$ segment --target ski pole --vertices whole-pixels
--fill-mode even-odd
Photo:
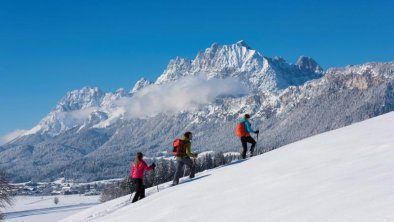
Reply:
[[[259,149],[258,147],[257,144],[258,146],[259,133],[257,133],[256,143],[255,147],[256,145],[256,155],[259,155],[259,151],[258,153]]]

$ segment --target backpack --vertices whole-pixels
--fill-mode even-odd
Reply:
[[[173,155],[178,157],[182,157],[186,155],[184,145],[184,141],[178,138],[174,140],[173,145]]]
[[[236,128],[235,132],[237,137],[249,136],[248,135],[250,134],[246,131],[245,127],[245,123],[243,122],[238,122],[236,126]]]

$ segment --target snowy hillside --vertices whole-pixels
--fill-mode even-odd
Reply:
[[[147,198],[133,204],[127,204],[128,196],[123,197],[94,207],[63,220],[65,222],[106,221],[110,222],[125,221],[159,221],[163,222],[184,221],[261,221],[290,222],[321,221],[349,222],[394,221],[394,160],[394,111],[387,114],[343,128],[305,139],[251,159],[199,174],[195,180],[173,187],[164,189],[162,184],[160,193],[156,191],[156,187],[149,189]]]

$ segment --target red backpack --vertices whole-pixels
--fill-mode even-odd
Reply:
[[[249,136],[251,135],[246,131],[245,126],[246,125],[242,122],[238,122],[235,129],[236,136],[240,137]]]
[[[178,138],[174,140],[173,145],[173,155],[178,157],[182,157],[186,155],[184,147],[184,141]]]

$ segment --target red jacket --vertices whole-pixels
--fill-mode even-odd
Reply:
[[[149,171],[153,169],[152,167],[148,166],[144,160],[141,160],[138,166],[135,166],[135,163],[133,163],[130,176],[133,178],[136,178],[143,179],[144,175],[144,170]]]

